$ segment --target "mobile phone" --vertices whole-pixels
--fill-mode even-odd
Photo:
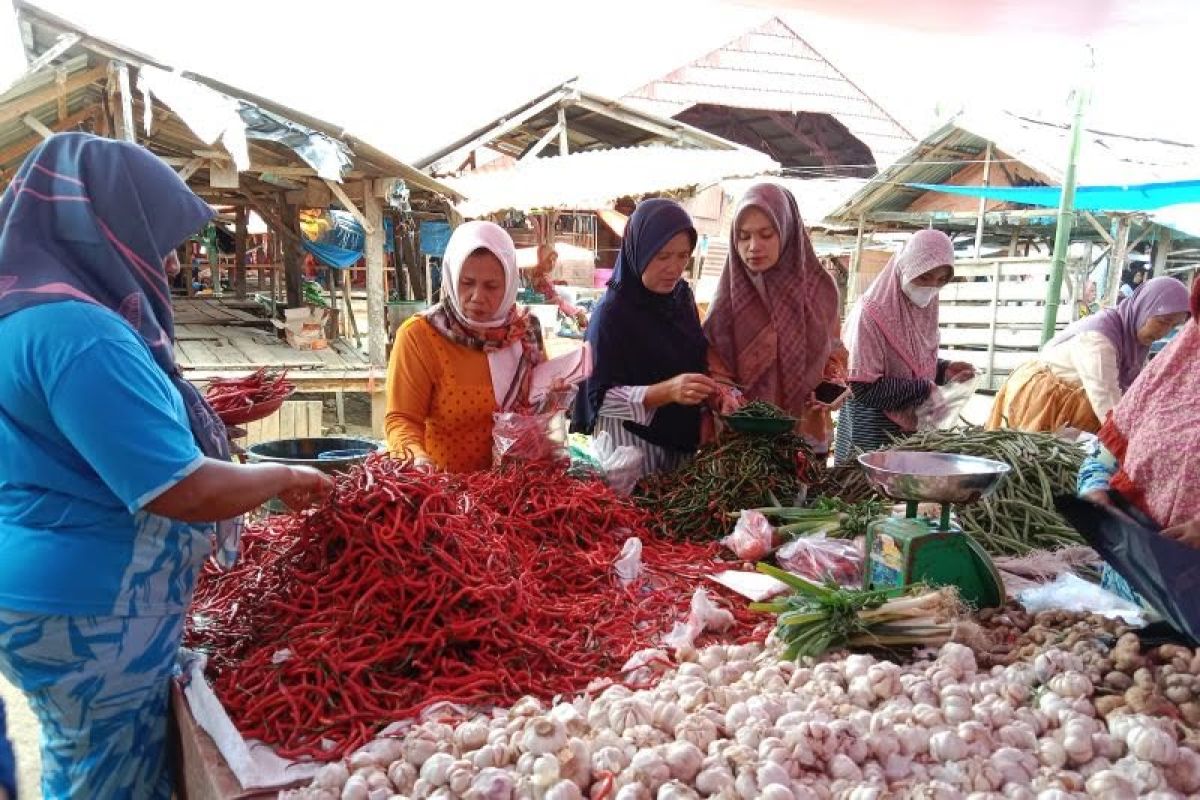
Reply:
[[[832,405],[839,401],[849,390],[848,386],[826,381],[821,383],[815,388],[814,393],[815,399],[819,402],[825,405]]]

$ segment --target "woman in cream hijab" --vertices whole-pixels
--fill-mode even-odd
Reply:
[[[503,229],[491,222],[471,221],[456,228],[449,242],[443,264],[443,301],[424,314],[408,319],[398,331],[389,366],[386,428],[389,451],[444,470],[460,472],[484,469],[491,465],[493,414],[522,406],[527,400],[533,367],[545,358],[538,324],[531,323],[528,312],[516,306],[519,277],[513,240]]]

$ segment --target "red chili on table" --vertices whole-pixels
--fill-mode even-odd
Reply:
[[[267,519],[245,532],[242,559],[228,573],[207,567],[199,582],[189,621],[186,643],[210,654],[209,668],[216,692],[243,735],[267,741],[286,757],[337,758],[363,744],[390,722],[414,717],[436,702],[472,706],[508,705],[527,694],[543,698],[580,692],[597,678],[615,678],[632,653],[655,645],[687,611],[693,590],[714,570],[720,546],[663,539],[652,516],[596,481],[568,478],[560,468],[537,466],[461,475],[429,474],[380,455],[339,480],[332,501],[312,513]],[[640,581],[628,588],[618,582],[611,567],[631,535],[642,539],[644,572]],[[728,602],[739,622],[730,638],[746,640],[762,622],[736,599]]]

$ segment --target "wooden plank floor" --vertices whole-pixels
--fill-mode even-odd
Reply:
[[[253,301],[231,299],[203,298],[173,298],[174,317],[176,325],[218,325],[264,327],[270,327],[270,322],[259,311],[259,306]]]
[[[310,351],[297,350],[278,338],[276,333],[243,326],[185,324],[177,326],[175,352],[177,362],[185,378],[195,383],[202,383],[215,378],[239,377],[262,367],[289,370],[289,378],[300,392],[382,392],[385,386],[385,368],[372,369],[366,356],[344,341],[331,342],[327,349]]]

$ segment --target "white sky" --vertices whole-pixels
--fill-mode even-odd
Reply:
[[[1007,0],[983,5],[974,0],[955,0],[960,17],[964,6],[994,15],[967,28],[927,7],[943,0],[918,0],[905,4],[875,0],[612,0],[599,4],[570,1],[366,0],[207,0],[203,3],[138,0],[42,0],[43,7],[133,48],[325,118],[408,161],[417,159],[567,78],[580,75],[586,89],[615,97],[728,41],[775,12],[918,137],[935,125],[939,115],[961,109],[985,111],[1003,108],[1065,121],[1070,90],[1081,81],[1088,41],[1097,55],[1088,125],[1110,131],[1200,141],[1193,94],[1200,9],[1198,0],[1059,0],[1096,10],[1092,16],[1040,14],[1056,0]],[[0,18],[0,78],[9,79],[21,63],[12,21]]]

